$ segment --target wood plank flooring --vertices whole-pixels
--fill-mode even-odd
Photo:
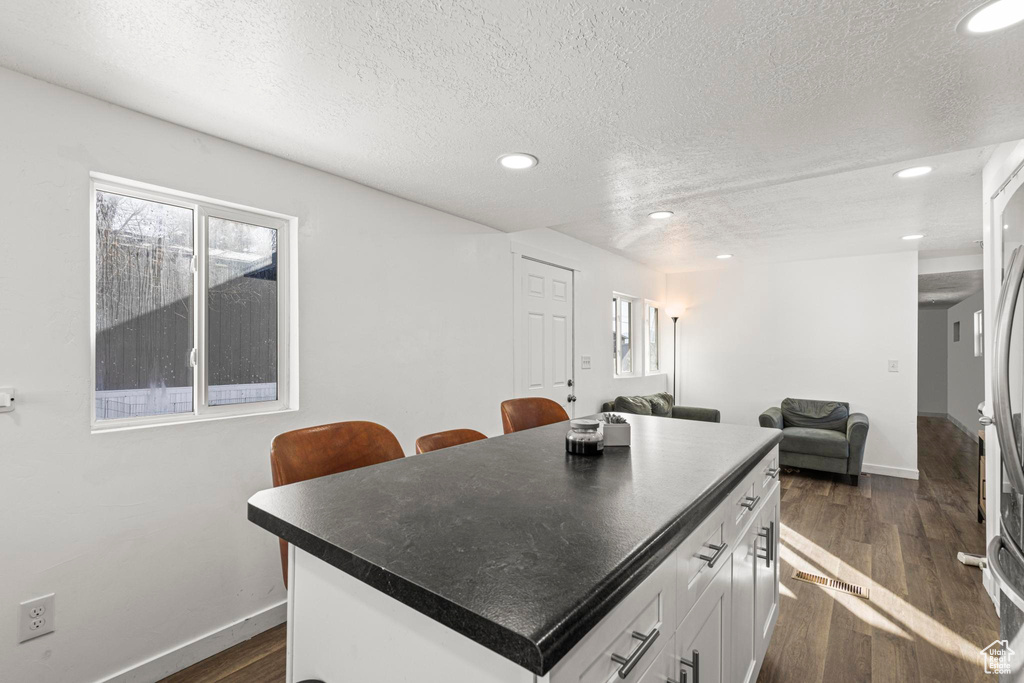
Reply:
[[[977,652],[998,636],[998,619],[982,586],[980,570],[962,566],[956,559],[956,551],[984,554],[984,526],[976,521],[975,500],[977,469],[976,444],[944,419],[918,418],[920,481],[862,475],[859,487],[852,487],[842,478],[807,471],[783,474],[780,617],[758,683],[795,682],[986,681]],[[285,670],[285,632],[283,624],[165,679],[165,683],[282,683]],[[790,579],[795,567],[866,586],[871,590],[871,600],[863,600]]]
[[[945,419],[919,418],[919,481],[879,476],[861,476],[859,487],[849,486],[843,478],[807,471],[783,475],[780,616],[758,683],[834,681],[991,681],[983,672],[978,651],[998,636],[998,619],[982,585],[980,570],[961,565],[955,557],[958,550],[984,555],[984,526],[976,519],[977,445]],[[864,600],[791,579],[794,569],[802,569],[869,587],[871,600]]]

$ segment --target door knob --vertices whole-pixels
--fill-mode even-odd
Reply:
[[[567,401],[570,403],[575,402],[577,399],[576,395],[570,394],[567,397]]]
[[[994,424],[994,420],[990,417],[984,414],[986,404],[983,400],[983,402],[979,403],[977,409],[980,416],[978,420],[982,426],[988,426]]]

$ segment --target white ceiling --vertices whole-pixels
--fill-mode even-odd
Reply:
[[[713,254],[727,250],[741,258],[784,259],[917,248],[897,241],[908,230],[929,234],[921,249],[960,249],[971,246],[980,222],[980,170],[986,151],[968,151],[1024,136],[1024,24],[986,37],[963,37],[953,27],[979,0],[723,0],[687,2],[505,0],[475,1],[296,0],[7,0],[0,29],[0,65],[134,109],[325,170],[508,231],[549,226],[669,271],[714,266]],[[898,182],[889,174],[906,161],[948,154],[929,178]],[[508,151],[529,151],[542,159],[538,168],[520,174],[499,168],[494,158]],[[678,212],[672,220],[654,224],[645,214],[662,206]]]
[[[918,292],[919,308],[930,309],[948,309],[983,289],[983,270],[973,270],[923,274],[919,275],[919,288]]]

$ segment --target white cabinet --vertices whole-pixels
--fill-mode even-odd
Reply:
[[[759,654],[758,661],[762,660],[776,622],[778,617],[779,597],[779,569],[780,491],[777,485],[761,511],[757,524],[759,533],[758,539],[760,548],[756,568],[754,623],[756,628],[756,650]]]
[[[668,561],[660,566],[604,618],[549,673],[550,680],[556,683],[636,683],[664,649],[669,650],[675,627],[675,595],[674,566]]]
[[[732,629],[733,635],[731,645],[731,679],[739,683],[752,683],[757,671],[757,645],[755,617],[755,588],[757,573],[758,524],[752,523],[746,527],[737,543],[733,554],[732,573]]]
[[[732,572],[731,568],[732,558],[729,556],[681,625],[676,635],[676,656],[688,681],[699,680],[703,683],[721,683],[728,680],[732,634],[731,627]]]

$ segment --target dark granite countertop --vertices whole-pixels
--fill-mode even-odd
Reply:
[[[779,430],[630,415],[632,448],[609,448],[599,457],[568,456],[564,449],[565,422],[256,493],[248,502],[250,521],[533,672],[543,676],[626,595],[649,575],[781,438]]]

